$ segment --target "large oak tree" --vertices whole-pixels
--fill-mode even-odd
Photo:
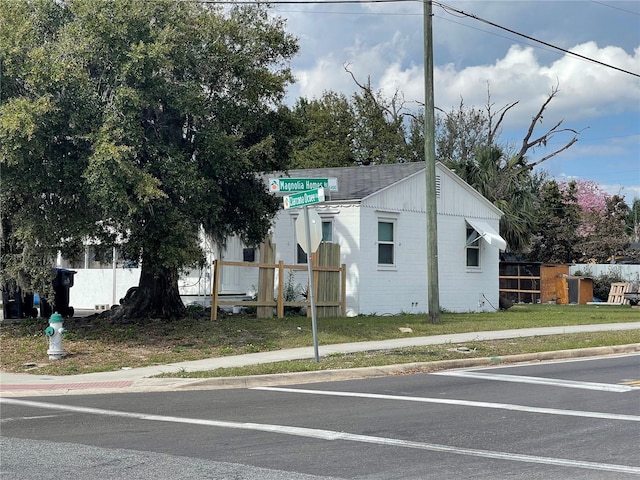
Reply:
[[[35,0],[6,3],[0,13],[0,74],[4,93],[0,101],[0,149],[2,166],[3,242],[12,246],[16,259],[34,247],[49,252],[89,236],[117,237],[128,258],[141,260],[141,280],[136,294],[118,315],[132,318],[148,316],[177,317],[184,312],[177,285],[179,271],[202,258],[199,235],[202,230],[220,242],[235,233],[248,243],[257,243],[265,236],[279,202],[268,194],[258,174],[288,168],[289,140],[296,123],[281,102],[292,76],[287,62],[298,51],[297,41],[285,32],[283,20],[271,17],[263,6],[218,7],[196,2],[125,0],[102,1],[82,0]],[[13,261],[14,278],[24,263]]]

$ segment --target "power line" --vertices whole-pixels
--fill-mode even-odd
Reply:
[[[306,5],[341,4],[358,4],[395,3],[418,2],[422,3],[430,0],[276,0],[270,1],[254,0],[185,0],[205,4],[244,5],[263,5],[267,6],[280,4],[287,5],[301,4]],[[566,54],[624,73],[635,76],[640,78],[640,74],[620,68],[557,46],[487,20],[476,15],[459,10],[450,6],[433,0],[432,4],[437,5],[448,13],[454,12],[463,17],[471,18],[475,20],[543,45]],[[601,3],[593,0],[593,3]],[[604,4],[606,7],[611,5]]]
[[[640,74],[629,71],[600,61],[562,48],[544,41],[535,38],[500,25],[472,14],[467,13],[444,4],[437,2],[433,2],[447,12],[452,11],[465,16],[506,31],[510,33],[544,45],[551,48],[558,50],[570,55],[619,71],[623,73],[629,74],[640,78]]]
[[[435,17],[447,22],[451,23],[467,28],[471,29],[476,30],[483,33],[515,42],[528,46],[539,49],[555,53],[555,51],[550,49],[545,48],[539,45],[533,44],[529,42],[523,41],[512,37],[491,32],[487,30],[469,25],[468,24],[449,19],[445,17],[434,15]],[[457,18],[463,18],[461,17],[456,17]]]
[[[278,9],[278,13],[308,13],[334,15],[374,15],[397,16],[405,16],[409,17],[418,16],[422,16],[422,13],[417,13],[363,12],[358,12],[352,11],[348,12],[330,11],[321,11],[315,10],[311,12],[307,10],[287,10]],[[555,52],[555,49],[547,48],[533,43],[520,40],[512,37],[491,32],[487,30],[456,21],[440,16],[433,14],[435,18],[481,32],[490,35],[512,41],[535,48],[551,52]],[[446,12],[457,18],[467,18],[467,15],[453,15],[449,12]],[[585,57],[583,60],[590,62],[594,60]],[[329,2],[305,2],[308,3],[331,3]],[[349,3],[366,3],[364,2],[346,2]],[[414,1],[412,0],[403,0],[406,1]],[[280,3],[288,3],[286,2],[277,2]],[[392,0],[395,1],[402,1],[400,0]],[[300,2],[292,2],[295,3],[302,3]]]
[[[595,0],[591,0],[591,2],[597,4],[628,13],[636,15],[640,15],[640,12],[637,12],[625,9],[609,4],[602,2],[597,1]]]
[[[619,68],[611,66],[587,57],[583,57],[570,51],[568,52],[558,47],[548,48],[529,42],[524,41],[508,36],[496,33],[464,23],[460,22],[436,15],[433,16],[444,21],[482,32],[486,34],[505,39],[531,47],[550,52],[556,53],[556,50],[560,50],[582,58],[579,59],[590,62],[596,62],[614,69],[620,70]],[[451,15],[457,18],[466,18],[463,16],[453,15],[448,12]],[[625,73],[629,73],[633,75],[640,76],[631,72],[627,72],[623,70]]]

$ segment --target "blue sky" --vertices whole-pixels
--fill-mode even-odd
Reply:
[[[550,176],[559,180],[594,180],[609,194],[622,193],[629,202],[640,195],[640,76],[640,30],[640,1],[558,1],[492,0],[450,1],[442,3],[525,35],[636,74],[632,75],[584,60],[433,5],[434,87],[435,104],[446,111],[458,106],[462,98],[465,105],[483,108],[487,103],[487,84],[491,85],[491,102],[496,110],[514,101],[520,102],[506,116],[501,141],[514,147],[521,142],[530,122],[554,86],[560,90],[549,106],[534,133],[541,135],[562,119],[562,126],[580,131],[578,143],[542,164]],[[274,11],[288,20],[287,29],[299,39],[301,50],[292,63],[297,82],[290,88],[288,100],[291,104],[300,96],[315,98],[328,89],[349,95],[358,89],[344,69],[345,63],[361,82],[370,77],[373,88],[391,96],[397,90],[403,93],[407,108],[415,108],[424,98],[422,2],[398,1],[389,3],[353,4],[274,4]],[[548,147],[556,150],[572,138],[568,134],[555,136]],[[542,158],[548,151],[538,150],[529,153],[531,162]]]

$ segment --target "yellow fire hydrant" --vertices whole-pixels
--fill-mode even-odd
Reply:
[[[62,347],[62,335],[68,331],[63,326],[63,316],[56,312],[52,314],[49,320],[49,325],[45,330],[45,335],[49,337],[49,348],[47,351],[50,360],[60,360],[64,354]]]

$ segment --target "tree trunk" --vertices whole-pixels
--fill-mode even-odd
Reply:
[[[174,268],[157,267],[152,269],[149,267],[145,268],[145,261],[143,263],[138,287],[131,289],[123,300],[121,306],[112,318],[117,321],[133,321],[137,319],[150,318],[177,319],[185,316],[186,310],[179,294],[178,283],[178,271]]]

